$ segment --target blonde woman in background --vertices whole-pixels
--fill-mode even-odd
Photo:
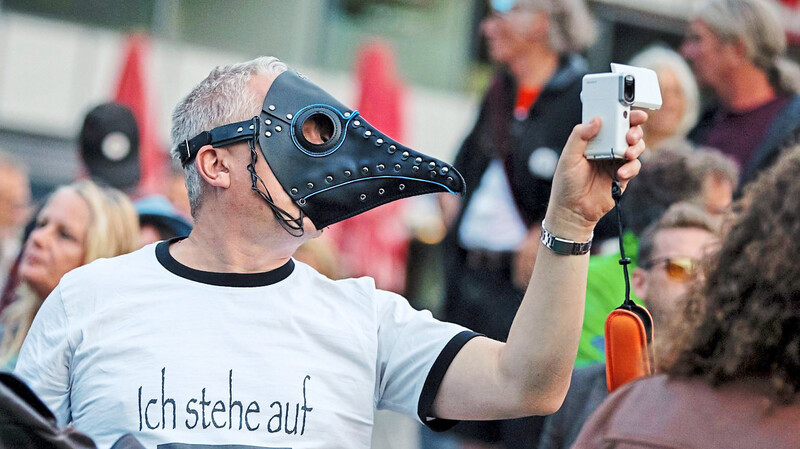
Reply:
[[[100,187],[91,181],[79,181],[56,190],[36,217],[36,225],[25,244],[19,270],[22,283],[17,290],[15,302],[6,309],[0,317],[0,324],[3,328],[0,344],[0,365],[5,369],[13,369],[17,356],[35,315],[44,300],[57,285],[63,275],[73,269],[99,258],[111,257],[130,252],[139,247],[139,228],[137,216],[132,204],[124,194],[116,189]]]
[[[664,46],[651,46],[639,53],[631,59],[630,65],[652,69],[656,72],[661,90],[663,104],[660,110],[649,112],[649,120],[642,126],[647,140],[649,150],[645,157],[652,155],[654,151],[668,147],[673,149],[680,148],[691,150],[691,145],[687,140],[687,136],[696,124],[698,119],[700,103],[698,86],[690,67],[678,53]]]

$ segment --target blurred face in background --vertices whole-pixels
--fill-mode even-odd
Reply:
[[[676,304],[686,293],[700,261],[708,252],[714,248],[718,240],[715,235],[705,229],[690,227],[692,228],[671,228],[659,230],[653,238],[653,251],[649,261],[640,261],[633,274],[633,287],[637,295],[644,300],[656,324],[660,325],[668,319]]]
[[[22,228],[28,221],[30,217],[30,206],[31,194],[29,181],[27,175],[11,167],[4,166],[0,166],[0,237],[4,238],[15,237]]]
[[[522,56],[529,50],[530,44],[547,37],[547,19],[544,12],[537,11],[532,7],[518,2],[507,10],[501,11],[493,9],[493,13],[481,22],[481,30],[487,40],[488,51],[491,58],[496,62],[507,64]]]
[[[656,70],[657,74],[662,96],[662,108],[656,111],[648,111],[649,116],[648,120],[643,126],[646,139],[651,136],[658,139],[668,138],[674,136],[685,114],[687,101],[685,93],[675,72],[671,68],[663,67]],[[656,142],[648,140],[648,144],[655,144]]]
[[[731,57],[735,55],[735,45],[731,43],[722,41],[712,30],[709,26],[700,20],[693,20],[690,25],[680,49],[682,55],[691,66],[699,84],[704,85],[716,90],[728,81],[729,65],[733,62]]]
[[[19,270],[21,279],[29,285],[39,298],[44,299],[56,286],[65,273],[83,264],[85,258],[87,233],[90,223],[90,210],[85,200],[76,193],[68,190],[56,191],[36,218],[36,226],[26,242]]]
[[[720,220],[724,214],[728,211],[733,199],[734,184],[722,174],[713,172],[706,175],[702,183],[702,194],[706,209],[712,216]]]

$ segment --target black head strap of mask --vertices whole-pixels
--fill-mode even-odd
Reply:
[[[298,217],[292,217],[290,213],[278,206],[274,201],[264,182],[256,172],[255,167],[258,157],[255,145],[259,129],[259,117],[253,117],[253,119],[234,123],[215,128],[210,131],[206,131],[191,139],[185,141],[179,153],[182,166],[185,166],[193,161],[201,148],[207,145],[222,147],[245,141],[249,143],[251,155],[251,161],[247,168],[252,180],[251,189],[263,199],[271,209],[278,223],[290,234],[296,237],[304,235],[303,222],[304,213],[301,208]]]

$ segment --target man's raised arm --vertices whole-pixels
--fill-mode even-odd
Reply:
[[[559,255],[543,246],[538,252],[533,273],[523,300],[514,320],[506,344],[485,338],[474,338],[463,347],[447,370],[433,405],[433,415],[440,418],[483,420],[552,413],[559,408],[569,386],[569,380],[576,355],[583,318],[589,255]],[[638,174],[641,164],[637,159],[644,149],[640,125],[648,118],[644,112],[633,111],[630,118],[631,128],[627,134],[628,147],[624,163],[587,160],[583,154],[589,140],[596,135],[601,125],[599,119],[576,126],[564,148],[556,170],[544,226],[553,236],[576,242],[589,242],[596,222],[615,205],[611,196],[612,175],[616,176],[624,188],[629,180]]]

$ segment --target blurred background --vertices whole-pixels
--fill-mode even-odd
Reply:
[[[356,93],[355,67],[359,51],[366,43],[379,39],[392,51],[397,78],[406,84],[403,112],[405,144],[448,161],[473,121],[478,99],[492,73],[477,25],[490,10],[484,0],[0,0],[0,147],[23,157],[30,167],[35,197],[81,174],[75,149],[77,135],[86,112],[98,103],[116,98],[132,45],[138,58],[145,112],[154,132],[155,146],[166,155],[171,111],[176,102],[214,66],[272,54],[295,66],[346,103],[353,103]],[[595,0],[589,2],[600,24],[600,38],[587,55],[593,70],[606,71],[609,60],[624,61],[648,43],[660,41],[675,47],[681,40],[692,0]],[[786,14],[788,30],[800,30],[798,14]],[[785,0],[785,9],[795,8],[796,0]]]

